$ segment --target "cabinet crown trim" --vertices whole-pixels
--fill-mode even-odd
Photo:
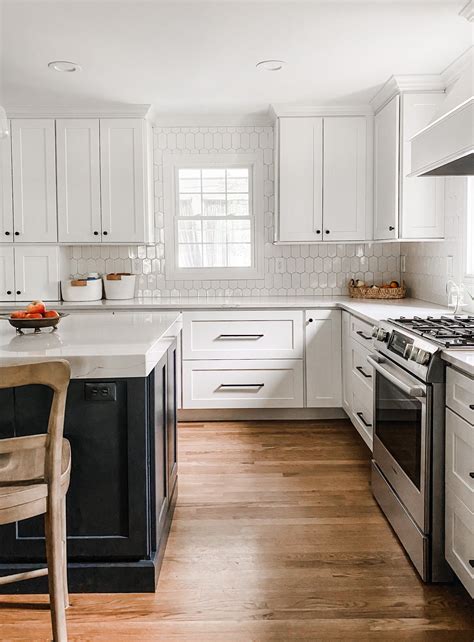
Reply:
[[[280,103],[270,105],[270,111],[274,119],[282,117],[302,117],[347,116],[373,116],[373,111],[370,105],[328,105],[324,106],[312,105],[299,105]]]
[[[121,104],[117,105],[83,107],[71,106],[29,106],[7,105],[5,108],[8,118],[49,118],[53,119],[68,118],[144,118],[149,115],[151,104]]]
[[[446,87],[446,83],[441,74],[428,74],[422,75],[414,74],[412,75],[392,75],[370,101],[373,111],[377,112],[396,95],[405,92],[444,92]]]

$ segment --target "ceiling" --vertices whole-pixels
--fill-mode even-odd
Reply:
[[[471,25],[458,14],[464,2],[359,2],[245,1],[218,0],[212,3],[196,0],[190,2],[132,1],[128,2],[72,0],[5,0],[3,7],[3,99],[6,105],[34,106],[151,103],[159,114],[181,116],[212,114],[264,114],[271,103],[365,104],[391,74],[438,73],[471,45],[472,39]],[[71,74],[53,72],[46,67],[49,61],[59,59],[77,61],[83,68],[83,72]],[[284,59],[288,64],[281,72],[261,72],[254,67],[257,62],[269,58]]]

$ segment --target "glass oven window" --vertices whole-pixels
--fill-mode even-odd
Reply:
[[[421,490],[421,446],[422,424],[422,405],[420,401],[407,395],[377,372],[376,391],[376,433],[378,438],[417,488]]]

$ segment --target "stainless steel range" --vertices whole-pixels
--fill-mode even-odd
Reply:
[[[372,489],[375,497],[423,580],[436,582],[451,580],[451,573],[444,559],[444,452],[445,430],[445,369],[439,346],[468,349],[474,345],[474,317],[447,317],[422,319],[417,317],[413,319],[399,318],[382,322],[373,331],[375,352],[368,359],[375,372],[374,395],[374,428],[372,474]]]

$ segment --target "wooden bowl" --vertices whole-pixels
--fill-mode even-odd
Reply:
[[[13,319],[8,315],[2,315],[2,319],[8,320],[11,325],[20,333],[27,329],[32,329],[36,332],[40,332],[44,328],[51,328],[56,329],[59,322],[63,317],[68,316],[68,314],[60,312],[58,317],[54,318],[28,319]]]

